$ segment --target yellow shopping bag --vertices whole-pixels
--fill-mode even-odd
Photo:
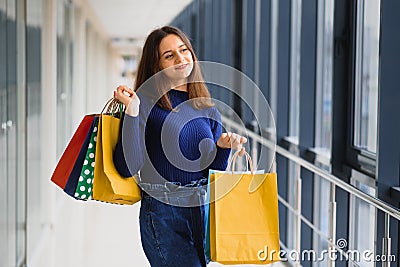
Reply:
[[[101,114],[99,120],[96,148],[92,199],[117,204],[133,204],[137,202],[141,199],[141,194],[140,189],[136,182],[134,177],[126,178],[122,177],[118,172],[113,162],[113,154],[119,137],[120,123],[120,119],[110,115]]]
[[[215,202],[210,203],[209,217],[210,223],[210,255],[212,261],[228,264],[266,264],[279,261],[279,253],[280,249],[279,240],[278,206],[277,189],[277,180],[276,173],[255,173],[250,163],[251,168],[251,172],[218,172],[210,173],[210,200]],[[235,165],[235,160],[238,154],[238,151],[233,157],[232,167]],[[247,160],[251,163],[251,157],[246,153]]]

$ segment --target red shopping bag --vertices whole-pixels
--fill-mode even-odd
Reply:
[[[95,116],[95,117],[88,133],[82,146],[74,165],[72,169],[67,182],[64,188],[64,192],[73,197],[79,200],[83,200],[80,198],[76,198],[75,195],[78,183],[83,177],[81,179],[82,168],[86,169],[85,168],[85,158],[88,150],[89,144],[92,134],[94,127],[96,127],[96,122],[98,121],[98,117]]]
[[[96,115],[94,114],[92,115],[85,115],[85,116],[78,127],[59,161],[51,178],[51,181],[58,185],[60,188],[64,189],[67,183],[69,177],[73,169],[82,147],[84,144],[86,138],[89,133],[94,119]]]

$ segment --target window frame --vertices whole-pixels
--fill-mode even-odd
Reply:
[[[356,88],[360,73],[357,60],[359,60],[358,56],[360,47],[359,43],[364,41],[360,39],[360,34],[357,32],[361,29],[359,23],[360,22],[359,15],[359,2],[353,1],[351,4],[352,15],[351,22],[352,22],[351,29],[350,52],[351,66],[350,75],[349,73],[350,85],[348,106],[348,113],[347,117],[348,128],[346,140],[346,162],[349,166],[370,176],[376,178],[376,173],[377,159],[376,154],[359,148],[354,145],[355,138],[354,137],[355,126],[356,105],[357,95]],[[381,34],[381,21],[379,26]],[[378,63],[380,66],[380,58]],[[381,41],[380,37],[379,44]]]

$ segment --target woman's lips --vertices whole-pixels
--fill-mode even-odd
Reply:
[[[182,70],[186,68],[188,64],[184,64],[180,65],[174,68],[177,70]]]

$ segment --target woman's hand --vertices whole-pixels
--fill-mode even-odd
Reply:
[[[243,137],[238,134],[229,132],[227,133],[222,133],[217,142],[217,146],[221,148],[230,148],[236,150],[240,150],[239,155],[239,156],[243,156],[245,152],[245,147],[244,149],[243,144],[247,142],[247,138]]]
[[[126,113],[129,115],[133,116],[137,116],[139,112],[140,99],[139,98],[133,90],[127,86],[123,85],[122,86],[118,86],[116,90],[114,92],[114,98],[116,99],[126,106]]]

